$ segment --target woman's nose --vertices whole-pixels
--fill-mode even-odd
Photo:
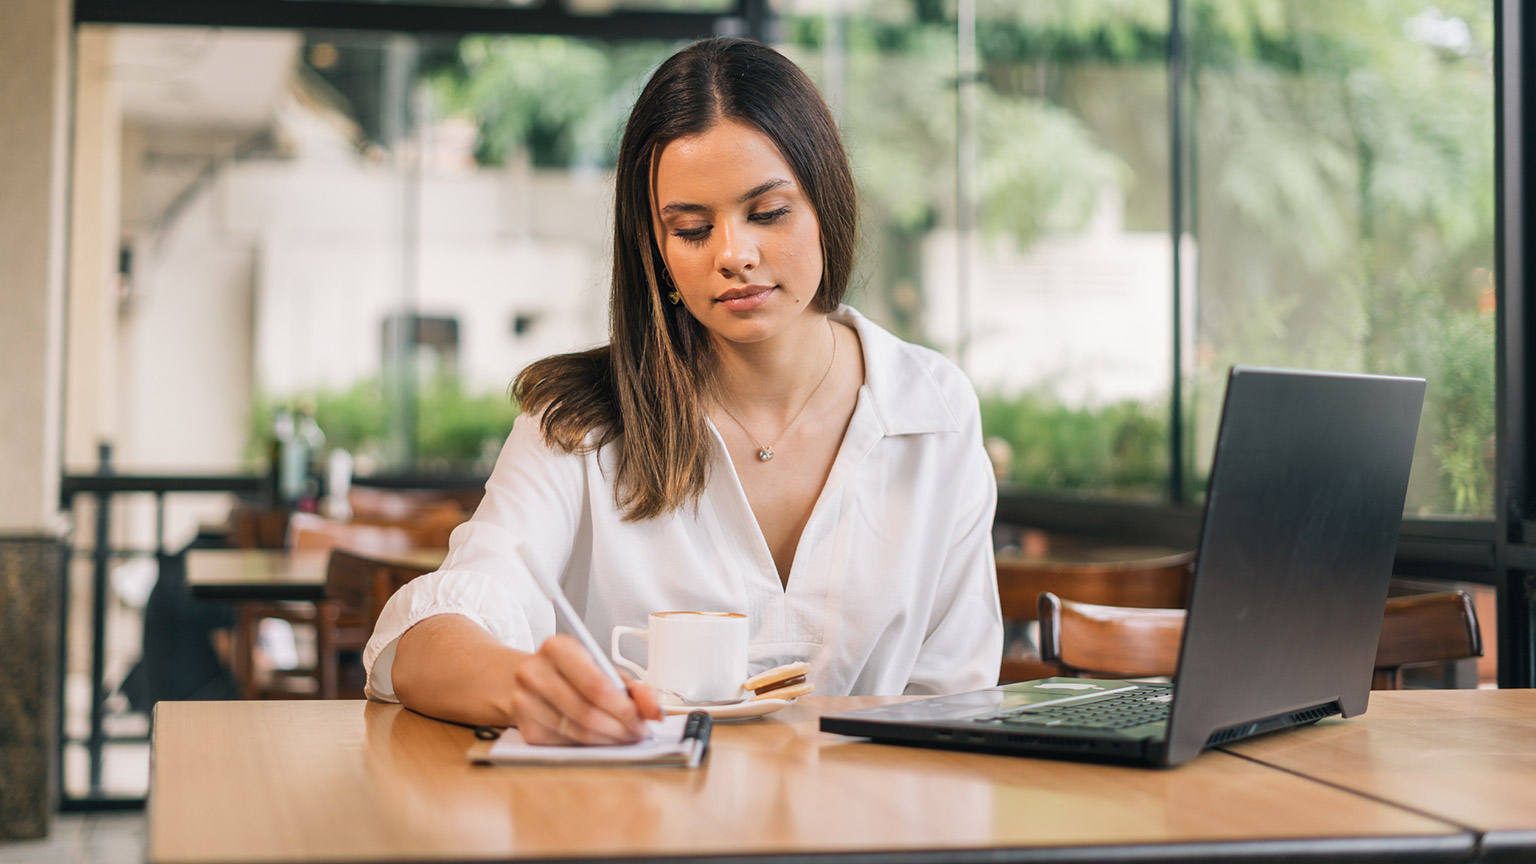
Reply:
[[[721,243],[716,253],[717,267],[721,274],[727,277],[735,276],[753,270],[759,262],[759,252],[753,232],[748,228],[740,226],[727,226],[720,231]]]

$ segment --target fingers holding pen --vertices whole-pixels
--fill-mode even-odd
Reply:
[[[649,720],[661,720],[663,714],[658,698],[653,688],[644,682],[626,676],[626,687],[628,691],[629,697],[640,717]]]
[[[525,740],[535,744],[586,744],[605,745],[629,743],[637,738],[615,719],[590,704],[572,689],[557,680],[528,677],[512,699],[517,724]]]
[[[576,722],[549,703],[524,696],[519,702],[519,730],[525,740],[532,744],[547,745],[612,745],[629,743],[629,739],[622,739],[593,730]]]
[[[642,710],[650,707],[631,699],[629,693],[616,689],[591,659],[578,641],[567,635],[557,635],[545,641],[538,651],[517,669],[518,692],[514,697],[514,709],[525,738],[542,743],[617,744],[638,740],[644,733]],[[647,711],[646,716],[659,716],[659,709],[653,714]]]
[[[560,671],[580,694],[607,716],[617,719],[637,738],[644,733],[643,715],[628,691],[615,688],[612,681],[599,668],[578,641],[570,636],[555,636],[546,643]]]

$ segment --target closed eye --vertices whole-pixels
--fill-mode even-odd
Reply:
[[[683,240],[688,243],[697,245],[704,242],[707,238],[712,226],[706,225],[695,228],[684,229],[680,228],[673,231],[673,235]]]
[[[672,231],[673,236],[677,237],[690,244],[697,245],[704,243],[712,229],[713,225],[702,225],[697,227],[687,228],[677,228]],[[773,210],[750,214],[749,220],[757,224],[771,225],[776,223],[789,214],[790,209],[787,205]]]

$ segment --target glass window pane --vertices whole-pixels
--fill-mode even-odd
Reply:
[[[731,12],[738,8],[738,0],[559,0],[559,4],[570,14],[581,16],[601,16],[617,11],[708,12]],[[546,5],[546,0],[342,0],[367,5],[399,3],[451,7],[474,7],[535,9]],[[290,2],[308,2],[308,0],[290,0]]]
[[[416,37],[390,34],[120,27],[100,29],[116,61],[99,67],[122,133],[122,214],[119,231],[129,268],[116,302],[124,311],[110,342],[134,361],[124,367],[123,425],[116,437],[118,465],[126,470],[261,470],[282,411],[313,411],[329,448],[352,451],[360,473],[411,471],[486,474],[515,413],[506,391],[515,372],[535,358],[605,340],[612,165],[622,124],[644,78],[675,46],[661,42],[605,43],[557,36]],[[95,456],[83,435],[76,464]]]
[[[424,466],[471,465],[487,472],[513,415],[505,393],[514,374],[538,358],[606,342],[612,220],[613,165],[628,110],[649,72],[676,48],[669,42],[637,41],[614,44],[557,36],[471,36],[439,47],[438,60],[424,73],[418,98],[420,213],[417,309],[424,319],[454,326],[452,344],[417,344],[416,462]]]
[[[1017,487],[1121,497],[1159,497],[1166,487],[1172,349],[1172,244],[1168,228],[1167,11],[1166,2],[976,3],[974,42],[960,31],[953,5],[898,2],[828,3],[801,0],[781,3],[790,53],[814,74],[839,115],[860,184],[865,244],[857,306],[903,336],[945,351],[967,369],[983,399],[983,420],[1001,479]]]
[[[1490,514],[1494,421],[1494,199],[1492,9],[1488,2],[1331,4],[1286,4],[1281,10],[1255,4],[1192,0],[1189,7],[1192,224],[1199,246],[1189,437],[1198,483],[1207,470],[1226,370],[1235,362],[1425,376],[1429,386],[1407,506],[1409,514]]]

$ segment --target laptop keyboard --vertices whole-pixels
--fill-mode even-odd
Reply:
[[[1085,701],[1023,709],[989,718],[1006,724],[1039,727],[1062,727],[1109,730],[1118,730],[1167,720],[1173,693],[1172,684],[1145,684],[1134,690]]]

